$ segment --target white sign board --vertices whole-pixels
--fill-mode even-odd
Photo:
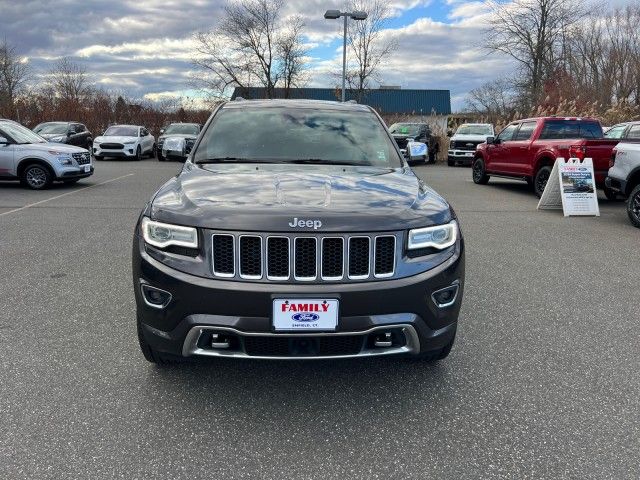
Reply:
[[[594,173],[593,162],[590,157],[582,160],[575,158],[568,159],[557,158],[537,208],[542,209],[557,209],[562,208],[565,216],[600,216]]]

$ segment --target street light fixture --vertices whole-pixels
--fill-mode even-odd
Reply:
[[[327,10],[324,15],[324,19],[337,19],[344,16],[343,54],[343,61],[342,84],[342,102],[345,102],[346,98],[346,52],[347,30],[347,22],[348,18],[358,21],[366,20],[367,16],[367,13],[362,11],[346,12],[342,12],[339,10]]]

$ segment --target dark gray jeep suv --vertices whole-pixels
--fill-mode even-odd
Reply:
[[[150,362],[167,363],[194,356],[272,359],[342,358],[402,354],[437,360],[448,356],[455,338],[464,282],[464,243],[455,213],[445,200],[416,177],[407,164],[380,117],[370,108],[358,104],[294,100],[235,101],[221,105],[210,117],[181,172],[162,186],[146,206],[136,227],[133,245],[133,268],[139,341],[143,354]]]

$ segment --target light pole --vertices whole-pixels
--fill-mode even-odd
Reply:
[[[339,10],[327,10],[324,15],[324,19],[337,19],[344,16],[343,52],[343,61],[342,84],[342,102],[345,102],[346,98],[346,53],[347,31],[347,21],[349,17],[355,20],[361,21],[367,19],[367,13],[362,11],[346,12],[342,12]]]

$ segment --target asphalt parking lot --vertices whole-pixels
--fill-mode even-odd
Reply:
[[[95,175],[73,186],[58,185],[38,193],[0,181],[0,299],[0,386],[0,478],[422,478],[564,478],[631,479],[640,477],[640,354],[638,287],[640,283],[640,232],[629,224],[623,204],[600,199],[600,218],[564,218],[559,211],[536,212],[537,200],[524,183],[493,179],[487,187],[472,184],[470,169],[422,165],[415,170],[452,203],[461,220],[467,244],[467,280],[457,342],[449,359],[434,365],[394,358],[324,362],[278,362],[224,361],[159,368],[145,362],[137,346],[130,264],[132,230],[140,210],[158,186],[180,169],[180,163],[98,161]]]

